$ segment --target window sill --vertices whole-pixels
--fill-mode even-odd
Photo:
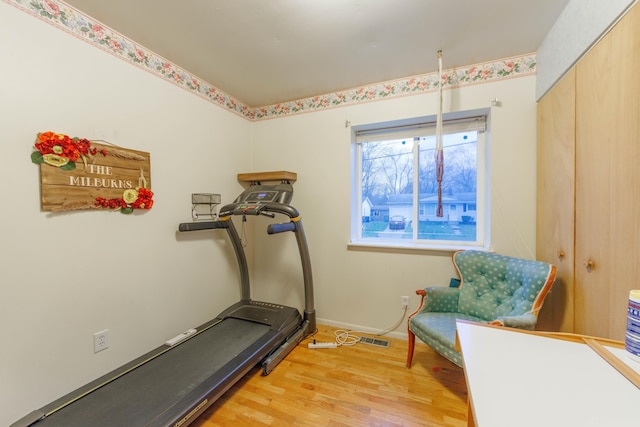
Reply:
[[[417,252],[450,253],[461,250],[470,250],[489,251],[490,249],[483,246],[465,245],[439,245],[410,242],[382,241],[360,241],[356,242],[349,242],[346,247],[350,250],[380,252]]]

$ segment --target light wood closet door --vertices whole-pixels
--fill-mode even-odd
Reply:
[[[537,227],[536,258],[553,264],[558,268],[556,280],[539,314],[537,330],[574,332],[574,259],[575,165],[575,72],[572,68],[538,103],[537,126],[538,137],[537,152]]]
[[[629,289],[640,289],[640,146],[640,9],[636,5],[577,65],[576,90],[576,215],[575,332],[615,339],[624,339]]]

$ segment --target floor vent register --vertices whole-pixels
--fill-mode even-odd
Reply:
[[[386,340],[375,338],[361,336],[359,340],[360,343],[372,345],[387,348],[390,346],[390,342]]]

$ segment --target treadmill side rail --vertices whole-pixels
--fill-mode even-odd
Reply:
[[[35,410],[10,425],[10,427],[28,427],[36,423],[46,416],[44,412],[40,410]]]
[[[282,360],[309,334],[309,322],[305,321],[302,326],[292,335],[276,350],[262,362],[262,375],[264,376],[269,375]]]

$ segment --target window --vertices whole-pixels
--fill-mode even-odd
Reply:
[[[487,109],[468,112],[443,115],[444,174],[441,185],[442,216],[437,215],[439,200],[435,169],[436,116],[353,127],[352,160],[352,202],[351,243],[355,245],[378,246],[439,248],[446,249],[488,247],[488,180],[487,156],[488,144],[486,140],[488,116]]]

